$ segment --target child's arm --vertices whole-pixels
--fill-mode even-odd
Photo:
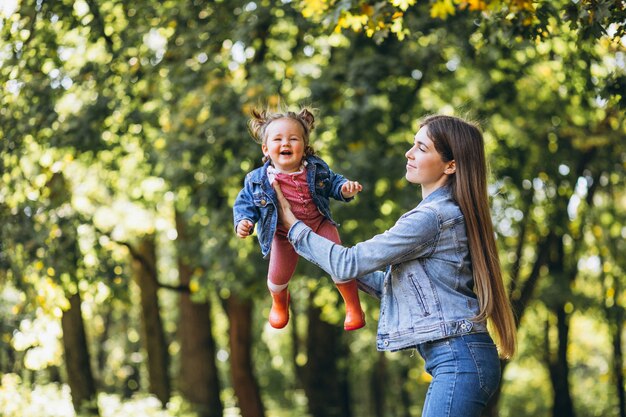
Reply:
[[[244,238],[250,235],[254,228],[254,224],[259,220],[259,213],[257,208],[254,203],[250,181],[249,182],[247,176],[244,187],[238,194],[233,207],[234,228],[238,237]]]
[[[362,191],[363,188],[359,182],[347,180],[343,175],[334,172],[328,167],[331,183],[331,191],[330,196],[337,200],[346,202],[351,200],[358,192]]]
[[[345,200],[353,197],[361,191],[362,191],[363,187],[362,186],[359,182],[347,180],[341,187],[341,193]]]

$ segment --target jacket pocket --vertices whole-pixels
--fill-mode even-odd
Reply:
[[[468,342],[467,345],[475,364],[481,390],[484,392],[486,400],[490,398],[498,388],[501,377],[501,369],[496,346],[492,343],[478,342]]]
[[[424,316],[428,316],[431,314],[429,306],[422,287],[420,285],[413,274],[409,274],[407,278],[413,290],[416,301],[423,315]]]

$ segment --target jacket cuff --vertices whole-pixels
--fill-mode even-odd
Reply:
[[[345,202],[349,202],[351,201],[356,197],[354,196],[348,198],[345,198],[341,192],[338,194],[341,196],[341,200],[339,201]]]
[[[300,220],[292,225],[288,232],[287,237],[290,243],[294,245],[296,241],[298,241],[302,234],[306,232],[307,230],[311,230],[310,227]]]
[[[343,185],[344,184],[348,181],[346,179],[339,184],[337,186],[335,194],[336,198],[336,200],[343,202],[348,202],[354,199],[354,197],[346,198],[343,195],[341,190]]]

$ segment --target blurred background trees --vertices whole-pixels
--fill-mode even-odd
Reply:
[[[336,171],[361,182],[365,188],[353,204],[332,206],[348,246],[389,228],[400,214],[419,203],[419,190],[404,181],[404,154],[423,114],[444,113],[468,116],[483,124],[491,168],[490,189],[502,261],[519,325],[519,354],[504,366],[503,388],[488,410],[488,415],[517,416],[625,415],[623,344],[624,311],[625,167],[626,15],[624,1],[318,1],[146,1],[7,1],[0,4],[0,182],[0,415],[128,415],[233,416],[419,416],[429,379],[416,352],[385,354],[374,351],[378,303],[362,296],[369,324],[362,330],[348,334],[341,329],[343,307],[328,277],[315,267],[302,261],[292,285],[292,321],[280,332],[265,324],[270,302],[265,285],[266,264],[254,239],[235,239],[230,208],[247,172],[261,164],[261,151],[247,133],[246,120],[253,106],[310,104],[320,110],[312,144]]]

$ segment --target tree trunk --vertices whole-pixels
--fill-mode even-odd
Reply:
[[[298,359],[299,355],[306,355],[306,345],[304,339],[298,332],[300,317],[297,310],[293,308],[293,303],[290,303],[290,332],[292,343],[292,360],[296,379],[295,384],[299,389],[303,389],[304,385],[304,379],[305,365],[299,363]]]
[[[194,302],[189,291],[182,291],[180,298],[180,312],[178,332],[181,345],[180,356],[181,360],[179,380],[180,390],[184,398],[192,404],[199,417],[221,417],[223,413],[223,405],[220,398],[220,385],[216,357],[216,344],[212,333],[211,306],[208,299],[200,302]],[[177,211],[176,216],[179,280],[181,288],[189,288],[193,269],[185,255],[188,251],[190,243],[187,236],[186,225],[182,216]]]
[[[200,417],[221,417],[223,413],[223,407],[220,397],[220,385],[216,359],[216,348],[214,339],[211,331],[212,327],[210,313],[211,308],[208,302],[197,303],[192,301],[188,293],[181,293],[180,308],[179,334],[181,345],[181,364],[179,385],[182,395],[192,404]]]
[[[50,365],[52,366],[48,366],[47,370],[48,376],[50,382],[59,384],[62,383],[61,371],[60,367],[55,365]]]
[[[384,352],[378,352],[378,359],[374,366],[371,378],[371,404],[375,417],[385,417],[386,404],[385,399],[387,391],[387,387],[386,382],[389,378],[387,374],[387,360]]]
[[[339,326],[328,324],[320,319],[321,310],[310,303],[308,309],[308,316],[309,322],[307,344],[308,361],[305,370],[305,389],[309,402],[309,411],[313,417],[349,417],[353,414],[350,405],[350,395],[347,375],[348,351],[342,341],[341,335],[344,330]],[[338,367],[339,362],[345,364],[343,367]]]
[[[531,300],[535,289],[539,281],[541,268],[548,262],[548,249],[552,244],[555,237],[554,233],[549,233],[542,242],[537,245],[536,250],[537,256],[530,273],[520,285],[519,270],[519,265],[514,266],[511,271],[512,279],[510,283],[509,294],[511,298],[511,302],[517,329],[520,324],[526,309]],[[499,413],[498,405],[503,384],[502,380],[492,397],[489,401],[482,415],[486,417],[498,417]],[[516,251],[518,262],[521,262],[521,255],[523,248],[521,240]],[[501,371],[501,375],[505,375],[504,374],[508,361],[500,361]],[[526,232],[524,227],[521,233],[520,240]]]
[[[558,342],[556,360],[550,360],[548,367],[553,388],[554,394],[553,417],[574,417],[575,415],[569,385],[569,365],[567,359],[567,349],[569,330],[569,320],[563,304],[556,308]]]
[[[612,275],[609,277],[604,275],[602,281],[602,289],[604,294],[612,293],[609,305],[605,300],[605,314],[609,329],[612,346],[612,368],[613,380],[615,384],[615,391],[618,397],[619,411],[619,417],[626,417],[626,397],[624,387],[624,362],[622,344],[622,337],[624,322],[624,309],[619,303],[620,294],[622,294],[621,276]],[[619,251],[615,242],[609,241],[609,251],[615,260],[618,256]],[[603,271],[607,261],[601,256]],[[608,282],[613,282],[607,287]]]
[[[154,236],[143,238],[133,254],[133,267],[135,280],[140,289],[141,301],[142,325],[144,346],[147,352],[149,380],[149,389],[161,402],[164,407],[169,402],[171,390],[168,370],[169,358],[167,345],[160,315],[158,296],[158,285],[156,263],[156,253],[154,241]]]
[[[624,365],[622,346],[622,337],[623,319],[620,317],[616,324],[610,325],[613,350],[613,370],[615,381],[615,385],[619,401],[619,417],[626,417],[626,398],[624,388],[624,373],[623,369]]]
[[[253,371],[253,366],[251,358],[252,336],[252,304],[250,300],[244,300],[232,294],[226,301],[230,326],[229,330],[231,375],[234,389],[238,402],[242,417],[263,417],[265,414],[258,384]]]
[[[69,296],[70,308],[63,312],[61,322],[63,333],[63,341],[65,361],[67,372],[68,384],[71,390],[72,402],[77,415],[84,415],[95,416],[99,415],[97,403],[97,394],[91,368],[90,360],[84,325],[81,310],[81,296],[77,293]]]
[[[400,398],[401,410],[399,410],[398,415],[405,417],[411,417],[411,413],[410,411],[412,403],[411,394],[407,387],[406,381],[410,379],[409,375],[410,371],[410,367],[406,365],[402,365],[400,372],[401,377],[400,380]]]
[[[15,361],[15,351],[12,347],[10,343],[6,343],[2,342],[0,345],[0,381],[2,375],[6,373],[10,373],[14,372]],[[4,340],[8,340],[5,338],[10,338],[11,333],[14,327],[9,323],[2,321],[0,324],[0,329],[2,329],[0,336]]]
[[[613,351],[612,354],[612,370],[619,407],[619,417],[626,417],[626,397],[624,389],[624,362],[622,344],[622,337],[624,322],[624,309],[618,304],[621,291],[621,286],[619,281],[620,277],[614,277],[615,281],[615,285],[613,293],[613,304],[609,307],[605,307],[605,311],[609,328]],[[604,293],[608,292],[603,285]]]

